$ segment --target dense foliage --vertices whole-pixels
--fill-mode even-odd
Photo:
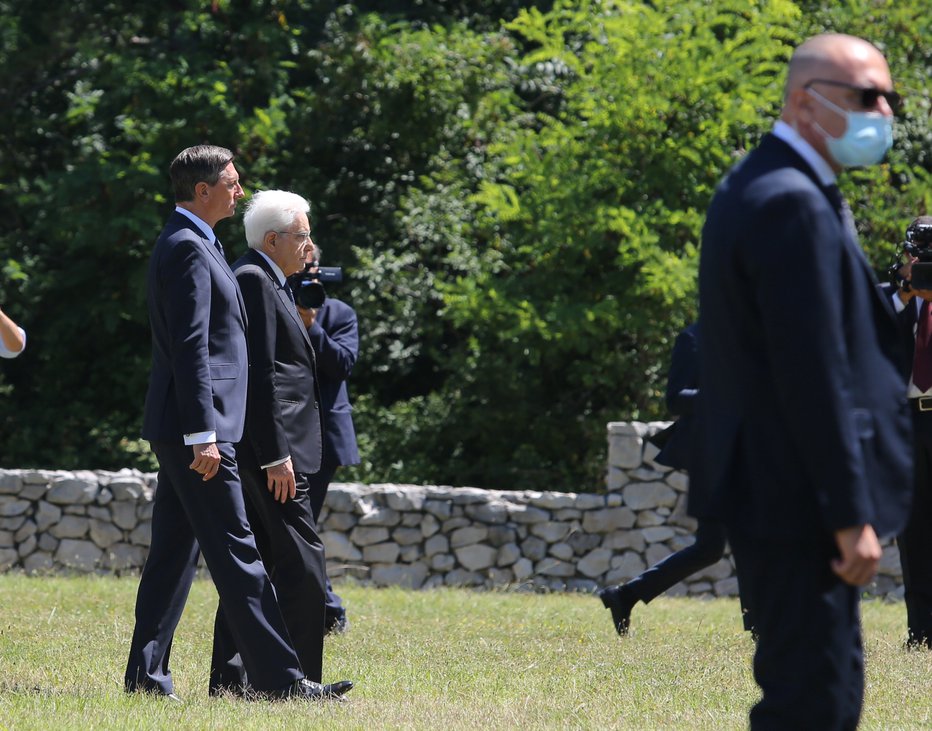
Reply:
[[[348,280],[330,293],[352,303],[361,317],[362,353],[351,383],[364,462],[341,478],[591,491],[600,487],[607,420],[664,417],[661,395],[671,339],[695,314],[695,268],[703,212],[718,178],[769,128],[779,107],[784,66],[795,44],[816,31],[831,29],[862,35],[883,46],[907,104],[898,116],[897,143],[886,165],[849,175],[844,186],[856,209],[863,242],[879,271],[887,266],[908,220],[930,210],[932,150],[927,83],[932,65],[923,4],[873,0],[820,3],[685,0],[674,4],[627,0],[340,3],[322,0],[179,0],[145,5],[124,0],[78,0],[54,9],[19,0],[0,0],[0,103],[5,131],[0,143],[0,304],[29,330],[28,354],[2,364],[0,375],[0,461],[7,466],[107,467],[154,464],[138,435],[150,354],[143,285],[148,253],[171,204],[166,165],[181,148],[206,141],[234,148],[247,189],[292,188],[312,200],[315,236],[329,265],[344,265]],[[245,248],[239,218],[217,227],[231,258]]]

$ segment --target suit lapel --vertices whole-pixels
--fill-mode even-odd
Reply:
[[[305,327],[297,310],[296,305],[285,290],[288,285],[286,280],[284,287],[280,285],[276,275],[266,259],[252,248],[247,253],[253,263],[260,267],[268,276],[284,309],[295,323],[302,334],[302,337],[313,358],[313,349]]]

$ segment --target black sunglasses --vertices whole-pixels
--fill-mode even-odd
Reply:
[[[806,84],[804,88],[808,88],[814,84],[823,84],[833,86],[846,88],[859,94],[859,102],[862,107],[866,109],[874,108],[877,104],[879,98],[883,97],[887,102],[891,109],[897,110],[901,101],[901,97],[896,91],[886,91],[875,88],[867,88],[858,86],[844,82],[824,79],[813,79]]]

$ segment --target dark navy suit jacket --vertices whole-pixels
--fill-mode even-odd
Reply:
[[[675,340],[667,382],[666,395],[666,403],[669,412],[679,417],[672,426],[666,442],[655,458],[656,462],[678,469],[688,469],[692,449],[695,405],[699,387],[698,324],[694,323],[684,329]]]
[[[841,211],[804,160],[779,138],[769,135],[722,181],[709,209],[703,235],[700,263],[700,382],[697,446],[691,466],[690,510],[695,516],[735,519],[762,538],[794,541],[804,537],[830,539],[834,530],[870,523],[881,536],[899,532],[907,516],[912,481],[911,426],[903,373],[908,372],[894,314]]]
[[[211,240],[207,239],[190,219],[176,211],[169,218],[154,247],[148,273],[148,307],[152,336],[152,366],[144,413],[142,437],[150,441],[183,444],[184,434],[215,431],[219,442],[238,442],[243,433],[247,392],[247,349],[245,332],[246,318],[242,300],[233,273]]]
[[[328,297],[319,309],[314,323],[307,331],[316,354],[321,397],[321,406],[325,419],[324,449],[331,450],[337,465],[350,465],[359,463],[358,450],[346,381],[351,373],[358,355],[358,333],[357,316],[352,307],[339,300]]]
[[[302,321],[287,291],[262,255],[251,249],[232,265],[242,293],[248,318],[249,376],[246,440],[254,451],[258,465],[270,464],[290,455],[295,472],[312,473],[319,471],[322,454],[322,427],[313,350]]]

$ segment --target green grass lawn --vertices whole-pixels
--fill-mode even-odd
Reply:
[[[131,632],[136,580],[91,577],[39,578],[2,574],[0,586],[0,729],[237,729],[333,728],[482,729],[516,728],[738,729],[746,727],[747,711],[758,695],[749,668],[754,643],[741,629],[736,600],[659,599],[634,611],[631,637],[619,639],[612,630],[608,613],[593,596],[440,590],[418,592],[339,585],[351,618],[351,631],[326,643],[325,682],[349,677],[357,683],[347,703],[253,702],[207,697],[211,631],[216,598],[212,583],[196,582],[173,646],[172,661],[177,693],[187,701],[183,705],[122,693],[122,675]],[[932,729],[932,652],[904,652],[905,615],[903,605],[872,601],[863,603],[868,672],[863,729]]]

